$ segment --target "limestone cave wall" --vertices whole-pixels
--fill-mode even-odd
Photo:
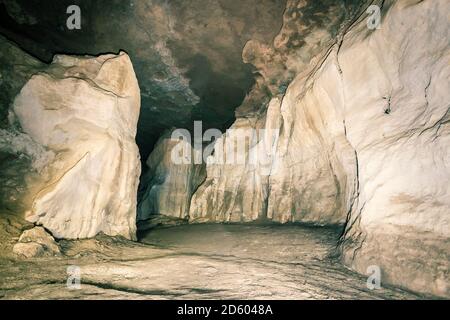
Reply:
[[[375,30],[367,28],[367,15],[358,15],[344,23],[335,43],[313,50],[317,58],[308,66],[300,65],[296,76],[289,84],[285,93],[272,94],[271,100],[258,108],[249,108],[250,95],[237,112],[237,120],[230,129],[280,128],[280,135],[276,142],[276,151],[270,159],[270,165],[226,164],[216,161],[220,150],[240,138],[226,133],[216,144],[216,150],[206,165],[207,179],[193,195],[188,216],[191,222],[235,222],[265,219],[281,222],[310,222],[318,224],[346,223],[345,232],[340,243],[343,262],[363,274],[370,265],[378,265],[389,282],[414,290],[444,296],[449,296],[450,226],[450,161],[450,112],[449,99],[450,57],[448,12],[450,8],[447,1],[402,1],[379,2],[383,9],[381,27]],[[265,138],[252,137],[245,156],[248,160],[261,143],[268,143]],[[255,93],[267,82],[263,79],[251,94]],[[268,63],[266,74],[275,73]],[[274,57],[284,56],[272,49]],[[282,33],[292,27],[286,23]],[[287,54],[291,62],[296,60]]]

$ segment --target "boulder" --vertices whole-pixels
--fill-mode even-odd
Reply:
[[[127,54],[122,52],[118,55],[103,55],[98,57],[82,56],[55,56],[53,63],[44,70],[31,77],[14,101],[14,112],[24,133],[31,137],[32,141],[43,147],[54,155],[43,164],[45,174],[41,174],[35,183],[27,189],[34,200],[26,214],[27,220],[43,226],[58,238],[75,239],[92,237],[101,232],[113,236],[120,235],[130,239],[135,239],[136,223],[136,196],[140,172],[139,152],[135,140],[136,130],[140,107],[140,92],[131,62]]]
[[[27,259],[41,257],[45,254],[45,250],[43,246],[41,244],[32,242],[33,243],[17,243],[13,248],[13,253],[20,257],[23,257]]]
[[[54,238],[41,227],[36,227],[29,230],[24,231],[20,237],[18,242],[13,248],[13,252],[18,255],[27,258],[31,258],[44,256],[48,256],[59,255],[60,251],[59,247]]]

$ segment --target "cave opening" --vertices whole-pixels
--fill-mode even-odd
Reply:
[[[95,295],[102,298],[213,299],[414,299],[449,297],[448,263],[450,258],[448,211],[450,207],[448,185],[450,178],[448,83],[448,2],[428,0],[412,4],[408,1],[260,0],[148,0],[106,1],[62,0],[58,1],[0,0],[0,298],[33,299],[43,293],[46,298],[84,298]],[[411,49],[413,31],[415,41],[427,50]],[[418,15],[424,23],[419,29],[414,22]],[[18,277],[16,269],[28,270]]]

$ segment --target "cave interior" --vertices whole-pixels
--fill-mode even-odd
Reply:
[[[180,299],[412,299],[450,297],[450,107],[448,103],[450,88],[449,2],[444,0],[396,0],[371,1],[349,0],[94,0],[0,0],[0,243],[0,299],[53,298],[85,299],[94,296],[107,299],[161,298]],[[79,266],[82,274],[81,290],[66,290],[67,265]],[[242,140],[245,146],[242,163],[224,161]],[[182,145],[183,158],[188,154],[189,162],[173,163],[174,149]],[[175,131],[184,132],[184,136],[172,137]],[[266,132],[276,129],[276,139]],[[266,154],[267,145],[276,152]]]

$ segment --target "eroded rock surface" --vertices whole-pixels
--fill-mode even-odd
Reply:
[[[159,140],[154,150],[148,158],[146,163],[149,169],[142,179],[144,188],[138,209],[138,220],[148,220],[150,216],[159,214],[183,219],[187,217],[189,213],[190,204],[192,195],[203,181],[205,174],[204,165],[200,164],[198,165],[193,162],[196,151],[187,141],[172,139],[170,132],[168,132]],[[182,153],[186,151],[185,153],[192,161],[174,161],[173,154],[178,150]]]
[[[357,154],[357,197],[352,206],[343,245],[344,262],[363,273],[369,265],[379,265],[387,281],[418,291],[430,292],[437,295],[450,296],[450,153],[450,82],[450,67],[449,20],[450,4],[446,1],[425,1],[414,3],[407,1],[397,1],[385,15],[381,29],[369,34],[362,21],[345,38],[338,56],[338,64],[329,62],[329,66],[324,68],[317,86],[331,74],[341,70],[340,98],[347,139]]]
[[[308,126],[308,119],[304,118],[294,119],[281,104],[288,85],[297,74],[310,75],[315,66],[331,47],[337,43],[340,35],[365,7],[363,2],[303,1],[288,1],[284,15],[282,29],[271,46],[256,39],[248,42],[244,48],[243,59],[257,68],[256,79],[257,83],[236,112],[238,118],[231,128],[235,133],[225,134],[216,147],[215,153],[207,167],[207,178],[192,198],[189,215],[192,221],[250,221],[267,219],[280,222],[299,221],[321,224],[337,224],[344,223],[346,219],[345,207],[350,200],[351,191],[342,197],[340,193],[345,193],[346,178],[337,155],[333,156],[328,143],[338,135],[344,136],[343,131],[333,133],[324,140],[320,137],[311,137],[304,141],[302,130]],[[245,159],[243,163],[229,163],[223,164],[217,161],[227,149],[234,149],[234,144],[241,139],[242,130],[248,134],[249,146],[241,156]],[[275,141],[266,134],[261,137],[257,131],[262,129],[277,130],[280,135]],[[275,148],[276,157],[263,155],[262,144],[267,149]],[[261,164],[250,164],[250,158],[264,158]],[[344,142],[338,147],[351,149]],[[256,130],[256,136],[251,133]]]
[[[321,138],[314,135],[308,136],[304,130],[308,122],[301,113],[297,119],[287,115],[286,105],[282,106],[280,98],[273,98],[265,114],[257,118],[241,118],[236,121],[229,134],[224,135],[223,140],[217,143],[214,155],[207,166],[207,180],[201,186],[192,199],[190,217],[195,221],[221,221],[232,222],[262,220],[270,220],[283,223],[298,221],[319,224],[337,224],[345,222],[345,212],[341,210],[346,199],[340,197],[341,185],[337,175],[344,175],[336,157],[330,157],[324,147],[328,147]],[[228,150],[234,150],[236,143],[245,138],[245,132],[254,133],[244,156],[245,161],[241,163],[232,162],[223,164],[218,158]],[[256,157],[259,161],[251,161]]]
[[[249,221],[263,217],[279,221],[305,221],[326,224],[347,222],[346,232],[341,241],[344,263],[365,274],[368,266],[381,267],[384,280],[416,291],[449,297],[450,225],[450,162],[449,58],[450,50],[448,39],[450,4],[445,1],[381,1],[376,4],[383,8],[381,29],[368,29],[367,14],[348,20],[329,47],[324,47],[309,66],[299,72],[284,94],[276,96],[259,110],[250,107],[251,95],[239,110],[234,128],[261,128],[270,123],[279,125],[280,133],[270,175],[261,179],[257,168],[246,165],[207,165],[207,179],[194,195],[191,205],[191,217],[209,221]]]
[[[380,266],[385,281],[415,290],[449,297],[450,244],[450,191],[448,187],[450,179],[449,83],[450,71],[449,65],[448,20],[449,4],[444,1],[427,1],[416,3],[399,1],[386,2],[381,30],[368,30],[365,16],[353,24],[346,33],[342,41],[332,48],[312,73],[299,75],[290,85],[283,99],[281,110],[284,131],[280,140],[287,136],[287,154],[295,154],[296,165],[287,167],[291,175],[312,175],[313,179],[303,178],[296,180],[294,190],[304,185],[315,197],[300,202],[296,210],[312,211],[307,206],[324,202],[328,198],[335,198],[335,211],[343,217],[348,211],[347,229],[342,241],[343,261],[363,274],[369,266]],[[281,188],[274,188],[281,198],[293,199]],[[328,173],[328,180],[315,177],[323,172]],[[278,172],[273,180],[280,181]]]
[[[111,235],[121,235],[130,239],[135,238],[136,204],[136,195],[140,170],[139,152],[135,142],[136,129],[140,106],[140,96],[138,84],[129,58],[124,52],[117,55],[104,55],[97,58],[91,57],[57,56],[49,67],[32,77],[24,86],[14,102],[14,110],[22,129],[33,141],[53,155],[42,164],[44,169],[32,185],[28,185],[28,191],[33,199],[27,214],[27,220],[43,226],[52,232],[55,237],[75,239],[95,236],[99,231]]]
[[[13,248],[13,252],[18,255],[22,257],[29,258],[33,258],[40,257],[46,255],[59,255],[60,251],[59,247],[52,236],[46,232],[44,228],[40,227],[36,227],[22,233],[17,244]]]

